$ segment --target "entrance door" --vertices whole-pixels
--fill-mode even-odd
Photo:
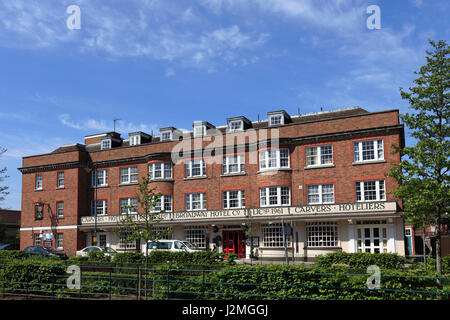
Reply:
[[[375,227],[370,226],[366,227],[357,229],[358,243],[358,252],[383,253],[387,253],[387,230],[385,226],[379,226]]]
[[[223,252],[225,252],[227,257],[229,253],[233,253],[237,254],[240,258],[245,258],[246,253],[245,248],[244,234],[242,230],[224,230],[223,233]]]

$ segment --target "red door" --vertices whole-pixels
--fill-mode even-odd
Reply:
[[[245,247],[244,235],[243,231],[239,230],[226,230],[228,231],[223,231],[223,252],[226,253],[226,257],[227,257],[229,253],[233,253],[237,254],[240,258],[245,258],[245,252],[246,254]]]

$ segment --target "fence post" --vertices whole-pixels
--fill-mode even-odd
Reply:
[[[140,286],[141,280],[140,282],[141,274],[140,267],[138,267],[137,272],[138,270],[137,275],[137,282],[136,287],[137,291],[136,294],[137,300],[140,300]]]
[[[205,298],[205,270],[201,271],[203,272],[202,281],[202,293],[204,300]]]
[[[82,293],[82,269],[80,264],[80,284],[79,295],[79,299],[81,299]]]
[[[166,297],[167,301],[169,299],[170,289],[170,279],[169,281],[170,273],[170,269],[168,269],[167,276],[167,299]]]
[[[109,272],[109,299],[112,300],[112,291],[111,293],[112,287],[112,282],[111,284],[112,280],[111,276],[112,274],[112,268],[110,265]]]

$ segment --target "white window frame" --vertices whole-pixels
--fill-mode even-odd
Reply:
[[[64,188],[64,178],[65,174],[64,171],[60,171],[58,172],[57,173],[57,188]],[[62,178],[60,177],[62,174]]]
[[[245,171],[245,155],[241,154],[237,154],[239,155],[234,155],[224,156],[222,160],[222,174],[226,175],[227,174],[231,174],[244,173]],[[230,171],[230,167],[232,166],[236,166],[237,164],[237,171]]]
[[[356,181],[355,184],[355,198],[357,202],[366,202],[385,201],[386,199],[386,185],[385,180],[368,180],[364,181]],[[365,191],[369,191],[365,189],[365,184],[369,183],[371,182],[375,182],[375,185],[376,199],[366,199],[365,195]],[[383,197],[381,197],[381,191],[383,191]],[[380,185],[384,186],[382,187],[384,188],[380,188]],[[359,192],[360,196],[358,198],[358,194]]]
[[[64,217],[64,201],[60,200],[62,201],[56,201],[56,216],[57,218],[61,218]],[[62,204],[62,208],[58,207],[58,204]],[[61,215],[60,213],[61,211]]]
[[[206,210],[206,193],[202,192],[203,193],[186,193],[185,196],[185,201],[186,211],[197,211]],[[193,199],[195,195],[199,195],[199,200],[194,202],[199,202],[200,206],[200,208],[193,209],[193,203],[194,203]]]
[[[138,203],[137,198],[133,197],[128,197],[126,198],[120,198],[119,201],[119,212],[121,215],[132,214],[137,214],[137,209]],[[130,207],[128,206],[133,206],[133,208],[126,208],[127,213],[122,211],[125,206]],[[125,199],[127,203],[126,204],[122,204],[122,201],[123,203]]]
[[[133,240],[129,242],[126,242],[126,238],[127,234],[131,233],[131,231],[128,231],[122,230],[119,235],[119,241],[118,248],[121,250],[135,250],[137,246],[136,245],[136,240]]]
[[[194,125],[193,132],[193,137],[195,138],[199,137],[203,137],[207,135],[207,130],[206,125]],[[201,132],[200,134],[199,130],[200,128]]]
[[[310,248],[331,247],[339,247],[338,227],[336,222],[322,222],[318,221],[316,222],[306,222],[306,247]]]
[[[243,120],[231,120],[228,126],[229,132],[236,132],[243,131],[244,129],[244,124]],[[236,128],[236,124],[239,124],[238,128],[237,126]]]
[[[274,115],[269,115],[269,124],[270,128],[272,126],[284,125],[284,116],[281,114],[272,114]],[[274,121],[272,120],[279,118],[281,118],[280,119],[279,123],[273,123]]]
[[[186,178],[201,177],[206,177],[206,163],[205,159],[195,159],[193,160],[189,160],[185,162],[185,176]],[[200,162],[200,174],[198,175],[193,175],[193,164]]]
[[[262,237],[262,246],[270,248],[279,248],[284,247],[283,230],[283,225],[280,223],[271,223],[261,225]],[[291,246],[290,242],[291,240],[289,235],[285,235],[286,242],[287,244],[287,248]],[[285,223],[284,226],[288,226]]]
[[[119,170],[120,181],[120,185],[136,183],[138,182],[138,167],[136,166],[131,166],[129,167],[121,167]],[[132,173],[131,170],[134,168],[136,168],[136,173]],[[122,179],[122,177],[126,177],[128,179],[124,180]],[[132,180],[132,177],[135,176],[135,179]],[[126,173],[123,172],[126,170]]]
[[[63,249],[63,233],[57,233],[56,236],[56,248],[59,249]]]
[[[270,186],[268,187],[264,187],[260,188],[260,206],[263,207],[269,207],[286,206],[290,206],[291,200],[290,189],[292,189],[288,186]],[[288,202],[286,203],[282,203],[282,191],[286,191],[287,189],[288,193]],[[276,196],[276,203],[270,203],[271,199],[275,198]],[[273,191],[277,191],[275,195]]]
[[[324,204],[332,204],[336,201],[335,200],[334,183],[326,183],[324,184],[313,184],[307,185],[307,205]],[[324,187],[328,187],[331,185],[332,187],[332,193],[333,197],[332,201],[324,201],[325,196],[324,198],[325,193],[324,192],[326,188]],[[311,202],[309,198],[313,195],[317,195],[318,197],[318,202]],[[317,193],[312,194],[314,188],[317,188]],[[329,194],[331,193],[326,193]]]
[[[35,177],[35,190],[42,190],[43,188],[43,175],[41,174],[36,174]]]
[[[245,208],[245,190],[228,190],[226,191],[222,191],[222,205],[223,209],[234,209]],[[231,201],[233,200],[237,200],[238,205],[233,207],[231,205]],[[235,198],[231,199],[231,194],[237,192],[237,199]]]
[[[42,244],[42,234],[38,233],[35,233],[34,236],[34,246],[41,246]]]
[[[184,228],[185,236],[185,241],[187,241],[195,245],[199,248],[202,249],[206,249],[206,227],[204,226],[187,226]]]
[[[330,145],[326,145],[314,146],[306,147],[306,167],[313,167],[328,166],[333,165],[334,161],[333,156],[333,148],[331,144]],[[331,150],[331,162],[329,162],[325,163],[326,159],[325,156],[330,154],[324,154],[323,151],[330,146]],[[310,164],[310,159],[314,159],[316,160],[316,164]],[[315,154],[311,156],[311,152],[314,150]]]
[[[101,140],[101,150],[104,150],[111,149],[112,145],[112,140],[110,139],[105,139]]]
[[[92,171],[91,178],[91,186],[94,187],[99,187],[108,186],[108,170],[104,169],[105,170],[96,170]],[[103,181],[99,184],[98,185],[98,180],[102,180]]]
[[[170,162],[154,162],[149,164],[149,176],[150,180],[170,179],[172,178],[173,172],[173,164]],[[157,171],[161,171],[161,176],[156,178],[155,177],[156,167],[157,163],[161,165],[161,169]],[[170,175],[165,174],[169,171]]]
[[[281,169],[285,169],[290,168],[290,150],[287,148],[282,148],[278,149],[268,149],[259,151],[259,170],[262,171]],[[286,159],[284,156],[282,160],[282,154],[282,153],[287,152],[287,164],[282,167],[281,162]],[[275,164],[272,163],[275,162]]]
[[[96,216],[94,215],[101,216],[107,215],[108,207],[107,200],[105,199],[102,199],[98,200],[92,200],[91,205],[91,216]],[[102,213],[98,214],[97,211],[100,209]],[[98,205],[98,203],[101,203],[101,206]],[[96,204],[97,201],[97,206]]]
[[[366,140],[358,141],[353,143],[353,149],[354,163],[363,163],[377,161],[383,161],[384,159],[384,143],[383,139],[376,139],[372,140]],[[363,144],[365,144],[366,143],[372,143],[373,145],[373,149],[374,157],[373,159],[369,159],[363,160],[363,156],[365,151],[363,149]]]
[[[389,235],[388,225],[384,224],[366,224],[362,223],[356,227],[356,251],[359,252],[382,253],[387,253],[391,252],[389,248]],[[378,236],[375,235],[375,229],[378,229]],[[366,233],[366,228],[369,232],[369,234]],[[378,240],[378,245],[376,245],[376,240]],[[378,248],[378,252],[376,252]]]
[[[171,141],[173,139],[173,135],[172,131],[168,130],[165,130],[160,132],[160,141]],[[166,136],[168,133],[168,137]]]
[[[139,135],[131,135],[130,138],[129,143],[130,141],[130,146],[134,146],[142,144],[141,143],[141,136]]]
[[[155,207],[151,209],[151,212],[162,212],[160,211],[168,212],[172,212],[173,208],[173,196],[170,194],[165,194],[161,195],[158,201],[155,205]],[[162,203],[164,208],[164,210],[161,206]]]

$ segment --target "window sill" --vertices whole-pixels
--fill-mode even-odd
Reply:
[[[332,249],[337,250],[342,250],[342,247],[337,247],[323,246],[321,247],[303,247],[304,250],[334,250]]]
[[[91,189],[106,188],[110,186],[108,185],[100,185],[98,186],[92,186],[90,187]]]
[[[329,168],[333,168],[336,166],[333,164],[326,164],[328,165],[324,165],[308,166],[304,167],[305,170],[312,169],[316,169]]]
[[[65,187],[63,186],[59,187],[56,187],[56,190],[65,189]]]
[[[129,183],[122,183],[117,186],[125,186],[134,185],[138,185],[138,182],[133,182]]]
[[[248,174],[244,172],[240,172],[242,173],[232,173],[222,174],[219,176],[224,177],[242,176],[246,176]]]
[[[262,174],[267,173],[281,171],[292,171],[292,168],[271,168],[269,169],[264,169],[257,171],[258,174]]]
[[[57,216],[56,218],[57,220],[61,220],[64,219],[64,216]]]
[[[158,182],[174,182],[174,179],[172,178],[158,178],[160,179],[155,179],[149,180],[149,183]]]
[[[42,188],[38,188],[40,189],[36,189],[33,191],[44,191],[44,189]]]
[[[190,180],[203,179],[207,179],[207,176],[199,176],[195,177],[187,177],[183,179],[185,180]]]
[[[382,163],[386,163],[386,160],[369,160],[367,161],[353,162],[352,165],[360,165],[371,164]]]

